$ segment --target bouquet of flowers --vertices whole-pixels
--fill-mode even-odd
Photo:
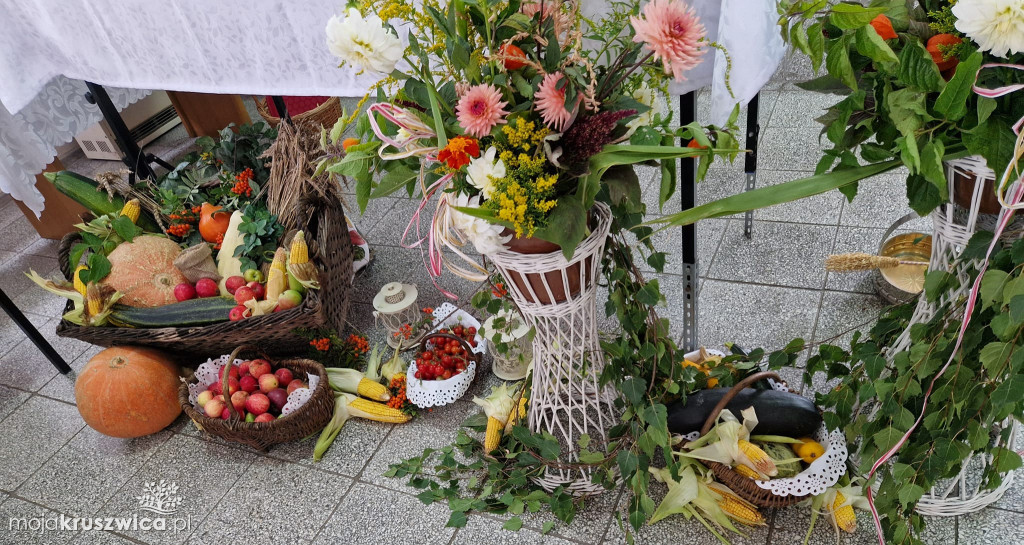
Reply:
[[[736,140],[728,130],[695,124],[675,129],[660,96],[670,78],[681,80],[712,46],[692,8],[680,0],[652,0],[641,9],[636,3],[612,2],[604,18],[595,22],[584,15],[578,2],[487,0],[424,1],[418,8],[396,0],[370,0],[334,18],[327,25],[328,47],[347,64],[384,76],[376,86],[376,101],[363,118],[345,117],[324,138],[325,150],[335,145],[353,121],[358,138],[341,153],[327,154],[319,168],[355,179],[358,204],[405,189],[422,197],[423,203],[405,234],[415,229],[418,240],[402,242],[409,247],[428,243],[431,275],[440,276],[443,265],[462,277],[483,280],[488,273],[462,249],[470,244],[482,255],[502,252],[513,239],[537,238],[552,244],[569,258],[588,233],[588,212],[597,199],[610,205],[617,220],[632,217],[625,226],[637,225],[645,212],[633,164],[662,160],[661,204],[674,193],[674,159],[701,156],[701,175],[716,154],[736,155]],[[433,201],[435,207],[429,233],[419,233],[419,214]],[[674,138],[691,139],[692,147],[673,147]],[[461,261],[457,263],[440,251],[448,247]]]

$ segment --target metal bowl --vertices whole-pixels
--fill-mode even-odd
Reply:
[[[895,304],[906,302],[920,294],[923,289],[927,265],[900,265],[896,267],[877,269],[874,275],[874,283],[879,295],[889,302]],[[927,262],[931,259],[932,236],[921,233],[906,233],[891,237],[882,244],[878,255],[885,257],[895,257],[901,260]]]

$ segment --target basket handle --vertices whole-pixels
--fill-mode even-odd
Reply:
[[[245,344],[237,347],[229,356],[227,361],[223,367],[221,377],[222,395],[232,417],[238,420],[243,420],[231,401],[231,396],[228,382],[230,369],[234,362],[242,351],[251,350],[256,352],[264,359],[270,362],[270,359],[263,350],[252,345]]]
[[[751,375],[745,378],[736,384],[727,392],[710,413],[699,435],[703,436],[708,433],[720,414],[732,399],[744,389],[757,382],[764,379],[770,378],[781,382],[782,380],[778,374],[770,371],[763,371]]]
[[[425,352],[428,340],[436,338],[445,338],[457,340],[467,352],[467,359],[479,365],[482,359],[481,355],[477,354],[472,351],[472,348],[465,339],[455,335],[446,333],[432,333],[425,336],[420,342],[420,352]]]
[[[75,267],[70,262],[70,256],[71,250],[75,244],[82,240],[81,232],[75,230],[64,235],[59,243],[57,255],[58,259],[58,263],[62,274],[69,281],[73,281],[72,275]]]
[[[300,227],[316,240],[319,255],[310,257],[319,258],[319,278],[321,286],[318,294],[327,320],[327,325],[337,331],[345,330],[346,324],[347,304],[339,308],[333,302],[345,299],[344,292],[351,288],[354,272],[350,262],[343,264],[341,270],[328,270],[325,264],[336,263],[340,259],[329,259],[330,255],[345,253],[352,255],[348,226],[340,196],[336,189],[321,195],[311,195],[299,203],[306,212],[306,219]],[[332,245],[329,241],[335,241]]]

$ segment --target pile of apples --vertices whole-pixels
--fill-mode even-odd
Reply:
[[[198,298],[205,298],[214,297],[219,295],[219,289],[217,281],[210,278],[201,278],[194,284],[188,282],[184,282],[177,285],[174,290],[174,297],[180,302]]]
[[[297,389],[309,387],[301,380],[294,378],[292,371],[282,367],[275,370],[266,359],[254,359],[230,366],[228,382],[230,400],[238,414],[247,422],[269,422],[280,416],[282,409],[287,402],[287,396]],[[206,415],[212,418],[229,419],[233,413],[225,404],[222,381],[218,380],[208,385],[205,390],[198,395],[197,402],[203,409]],[[223,376],[224,367],[221,367],[217,376]]]

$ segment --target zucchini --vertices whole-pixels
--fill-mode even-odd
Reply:
[[[55,187],[59,191],[83,206],[97,217],[107,214],[120,212],[125,204],[125,199],[117,194],[111,200],[107,193],[99,188],[98,182],[82,175],[68,171],[61,171],[57,172],[47,172],[43,174]],[[150,233],[158,233],[162,232],[150,213],[143,208],[136,223],[143,230]]]
[[[767,435],[779,435],[796,438],[813,435],[820,427],[822,420],[820,412],[811,400],[792,393],[774,390],[758,390],[748,387],[734,397],[726,407],[739,419],[742,410],[753,406],[759,422],[752,433]],[[705,389],[687,396],[685,404],[677,401],[669,405],[667,419],[669,432],[676,434],[687,434],[701,429],[713,409],[731,388],[722,388]]]
[[[108,319],[114,325],[122,327],[149,328],[170,327],[189,327],[210,325],[228,320],[230,311],[238,304],[231,298],[223,297],[210,297],[189,300],[164,306],[143,308],[139,307],[131,307],[118,304],[114,306]]]

